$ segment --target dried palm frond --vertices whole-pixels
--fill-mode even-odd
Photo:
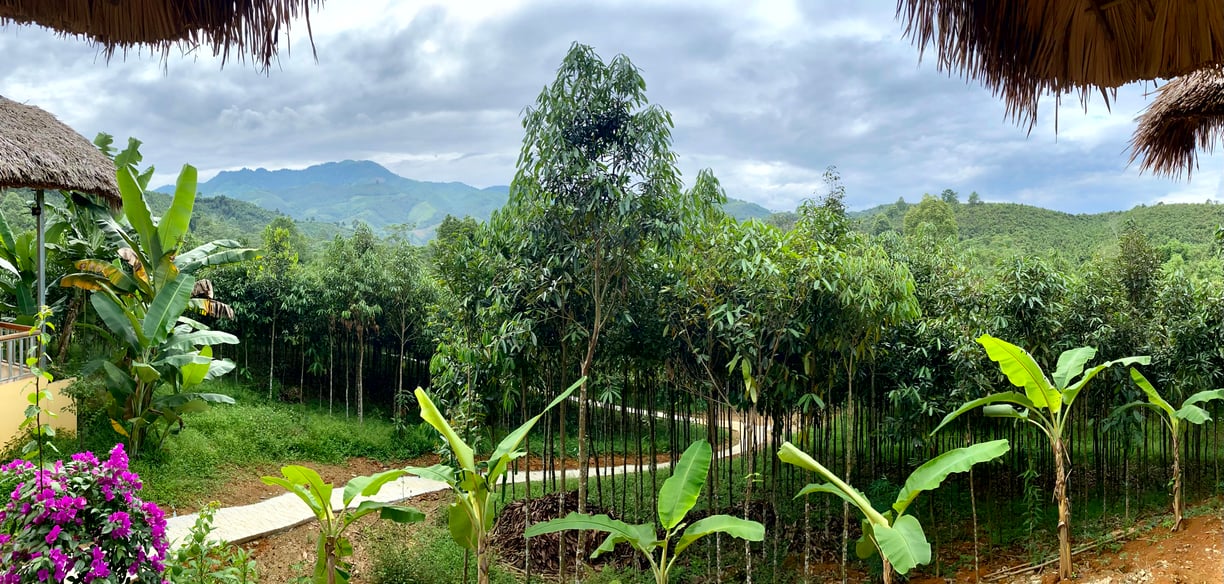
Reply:
[[[280,36],[288,32],[291,22],[299,17],[305,18],[308,32],[310,7],[319,7],[323,0],[0,0],[0,25],[11,23],[40,25],[66,36],[82,37],[100,46],[108,59],[117,51],[147,48],[167,58],[171,48],[177,45],[188,51],[204,45],[225,62],[235,51],[240,60],[249,57],[256,66],[266,71],[277,55]]]
[[[1130,160],[1142,159],[1140,166],[1141,171],[1150,171],[1155,174],[1179,178],[1184,170],[1187,181],[1197,165],[1197,149],[1213,150],[1224,129],[1224,67],[1210,67],[1173,80],[1161,88],[1158,95],[1138,119],[1138,125],[1131,140],[1132,152]]]
[[[1224,2],[1177,0],[898,0],[897,15],[905,24],[905,34],[924,51],[929,46],[934,50],[939,68],[979,81],[1004,100],[1008,113],[1019,123],[1035,123],[1039,96],[1049,93],[1059,96],[1075,92],[1083,101],[1098,91],[1108,104],[1115,89],[1130,82],[1177,77],[1211,65],[1224,64]]]

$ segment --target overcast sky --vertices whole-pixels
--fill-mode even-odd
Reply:
[[[674,147],[686,178],[709,166],[732,195],[775,209],[793,209],[801,200],[823,191],[822,172],[832,164],[842,172],[850,207],[857,209],[949,188],[992,201],[1016,201],[1075,213],[1126,208],[1142,203],[1224,200],[1224,156],[1206,157],[1191,183],[1152,178],[1127,165],[1127,142],[1152,86],[1123,87],[1110,112],[1098,96],[1084,109],[1075,98],[1064,99],[1056,134],[1053,101],[1043,103],[1038,125],[1029,133],[1005,117],[1003,105],[980,86],[940,72],[902,35],[893,0],[857,2],[785,0],[754,1],[483,1],[331,0],[311,17],[318,62],[312,57],[303,21],[295,24],[289,50],[266,76],[247,63],[232,62],[223,67],[206,51],[173,54],[166,65],[146,52],[106,61],[88,44],[29,27],[0,27],[0,95],[45,108],[89,138],[100,131],[143,139],[146,159],[158,167],[157,185],[171,180],[183,162],[198,166],[204,177],[239,167],[295,168],[342,159],[372,159],[414,180],[462,181],[480,187],[509,183],[522,138],[521,112],[550,81],[571,42],[589,43],[605,60],[623,52],[642,70],[651,101],[668,109],[675,119]]]

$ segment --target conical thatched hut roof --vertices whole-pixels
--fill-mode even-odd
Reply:
[[[1099,90],[1108,103],[1113,88],[1135,81],[1177,77],[1207,67],[1224,63],[1224,1],[1203,0],[898,0],[897,16],[906,24],[905,34],[924,50],[929,44],[935,51],[940,68],[980,81],[1005,101],[1009,113],[1021,122],[1034,123],[1039,97],[1044,93],[1079,93],[1082,99]]]
[[[1142,158],[1140,168],[1158,174],[1179,178],[1184,170],[1187,180],[1197,165],[1197,148],[1212,150],[1224,129],[1224,67],[1210,67],[1176,79],[1163,86],[1146,111],[1138,119],[1138,126],[1131,141],[1132,149],[1131,161]]]
[[[0,95],[0,188],[25,188],[71,190],[100,196],[113,206],[118,207],[122,202],[117,186],[115,165],[88,140],[40,108],[14,102]]]
[[[305,18],[309,31],[309,8],[320,6],[323,0],[0,0],[0,25],[11,23],[40,25],[65,35],[83,37],[101,46],[108,58],[117,50],[148,48],[168,56],[171,47],[179,43],[191,49],[204,44],[225,61],[234,49],[240,59],[249,56],[258,67],[267,69],[277,54],[280,33],[288,31],[291,21],[301,16]]]

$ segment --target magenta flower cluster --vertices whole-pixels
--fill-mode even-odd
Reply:
[[[74,454],[69,461],[41,470],[25,460],[15,460],[0,467],[0,497],[7,495],[0,507],[0,584],[22,584],[44,582],[161,584],[168,544],[164,516],[157,504],[140,500],[141,480],[129,470],[128,459],[122,445],[118,443],[103,462],[89,452]]]

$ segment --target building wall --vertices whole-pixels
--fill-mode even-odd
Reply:
[[[0,384],[0,446],[7,444],[19,434],[19,426],[25,419],[25,409],[29,405],[28,397],[33,391],[34,377],[27,377]],[[48,422],[58,431],[66,430],[76,432],[76,416],[70,411],[72,403],[71,399],[61,393],[72,382],[72,378],[53,381],[49,387],[52,397],[51,403],[42,405],[45,409],[56,412],[58,416],[50,418]]]

